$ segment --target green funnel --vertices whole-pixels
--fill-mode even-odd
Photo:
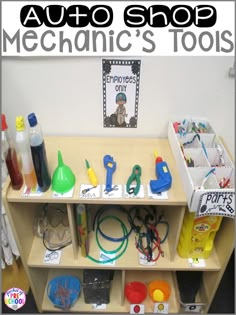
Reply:
[[[63,163],[62,155],[60,151],[58,151],[58,165],[53,174],[52,179],[52,187],[53,191],[60,193],[65,193],[71,190],[73,187],[75,183],[75,176],[72,171],[71,168]]]

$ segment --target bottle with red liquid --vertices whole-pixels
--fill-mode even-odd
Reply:
[[[23,183],[23,178],[19,165],[15,148],[9,132],[8,127],[6,120],[6,118],[4,114],[2,114],[2,150],[3,156],[5,160],[10,178],[11,180],[12,187],[14,190],[18,190],[22,187]]]

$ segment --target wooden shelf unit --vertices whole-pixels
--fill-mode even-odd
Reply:
[[[58,312],[47,297],[47,285],[50,279],[60,274],[72,274],[78,276],[82,283],[82,272],[84,268],[99,269],[111,269],[116,272],[111,284],[110,302],[102,312],[129,313],[129,303],[124,296],[124,289],[125,283],[139,279],[147,284],[150,280],[160,278],[166,280],[170,283],[172,292],[169,301],[169,313],[182,313],[176,277],[176,270],[203,270],[203,284],[197,297],[198,301],[206,304],[202,312],[207,313],[234,247],[234,219],[224,218],[215,239],[214,249],[210,257],[205,260],[205,267],[194,268],[189,265],[188,259],[180,258],[177,252],[177,246],[185,211],[188,211],[186,198],[182,188],[180,177],[167,139],[145,138],[135,138],[45,137],[45,143],[51,175],[57,166],[57,153],[59,149],[62,153],[64,163],[70,166],[76,177],[74,192],[72,198],[57,198],[53,197],[51,188],[40,197],[22,197],[23,188],[19,191],[12,190],[9,179],[2,191],[3,200],[21,256],[39,312]],[[134,243],[134,232],[130,235],[128,248],[122,257],[116,261],[114,265],[97,264],[87,258],[81,257],[77,237],[75,218],[75,204],[84,203],[93,214],[104,204],[121,205],[128,209],[134,205],[155,206],[157,210],[164,214],[165,219],[169,222],[170,228],[166,242],[163,244],[164,256],[160,258],[154,266],[143,266],[139,264],[138,253]],[[66,204],[72,238],[72,244],[62,250],[60,265],[43,264],[45,249],[41,239],[34,235],[33,226],[36,217],[45,203],[58,204]],[[97,199],[80,198],[80,184],[89,184],[85,164],[86,158],[95,170],[101,185],[106,183],[106,171],[103,165],[103,156],[109,153],[117,163],[117,168],[113,176],[113,184],[120,184],[125,185],[134,165],[139,164],[142,168],[141,182],[145,190],[145,198],[136,199],[132,198],[112,199],[101,198]],[[155,178],[154,150],[158,150],[159,155],[167,162],[173,179],[172,187],[168,192],[168,200],[151,199],[147,197],[147,186],[150,180]],[[78,313],[94,312],[92,305],[84,303],[83,290],[77,302],[69,311]],[[94,257],[100,257],[93,230],[90,234],[90,255]],[[146,313],[153,313],[153,303],[148,296],[144,303]],[[117,229],[115,222],[106,227],[108,233]]]

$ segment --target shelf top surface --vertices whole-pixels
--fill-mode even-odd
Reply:
[[[178,173],[173,154],[169,145],[168,139],[146,138],[90,137],[72,137],[50,136],[45,137],[45,144],[50,174],[52,176],[58,165],[57,155],[60,149],[64,163],[70,167],[75,175],[76,181],[72,197],[54,197],[51,187],[40,196],[35,197],[22,197],[24,186],[19,191],[15,191],[10,186],[7,192],[7,198],[9,202],[34,202],[77,203],[81,202],[86,203],[102,204],[106,203],[121,204],[155,204],[178,205],[186,205],[186,197],[183,190],[179,173]],[[141,183],[144,189],[144,198],[115,198],[104,198],[102,193],[98,198],[82,198],[80,194],[81,185],[86,185],[90,184],[87,172],[85,161],[87,159],[94,170],[97,176],[100,186],[105,185],[106,181],[106,170],[103,163],[103,159],[105,155],[111,155],[116,163],[116,169],[112,178],[112,184],[125,187],[128,179],[132,172],[133,166],[137,164],[141,166]],[[167,191],[168,199],[163,200],[149,198],[147,191],[150,180],[156,180],[154,151],[157,151],[159,156],[167,163],[172,177],[172,187]]]

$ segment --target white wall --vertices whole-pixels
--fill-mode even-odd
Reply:
[[[178,117],[183,118],[187,116],[198,117],[207,117],[218,135],[222,136],[230,150],[234,155],[235,120],[234,115],[234,79],[228,76],[229,69],[234,63],[234,57],[150,57],[142,58],[141,73],[140,98],[138,113],[138,125],[137,129],[121,128],[103,128],[102,81],[101,58],[85,57],[78,58],[72,57],[70,58],[2,58],[2,111],[6,114],[11,132],[15,131],[14,127],[15,117],[19,115],[27,116],[31,111],[35,112],[41,124],[45,135],[76,135],[95,136],[166,137],[168,121]]]

